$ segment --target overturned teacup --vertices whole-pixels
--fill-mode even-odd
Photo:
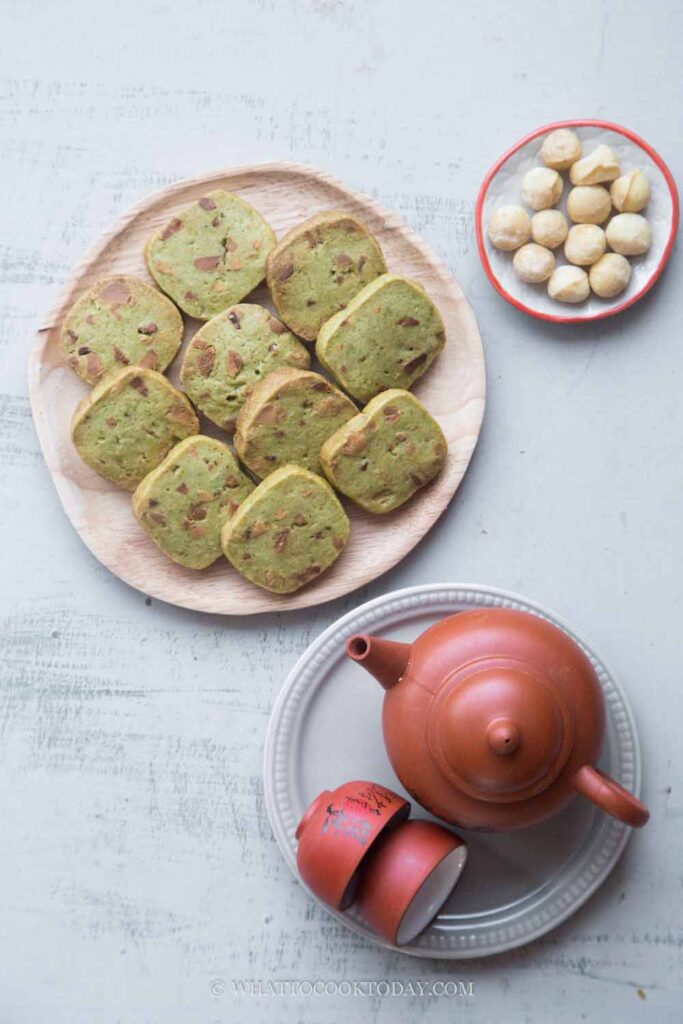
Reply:
[[[297,864],[302,879],[317,897],[335,910],[346,910],[354,901],[368,925],[389,942],[400,945],[411,942],[436,916],[458,882],[467,857],[466,847],[462,839],[444,826],[421,820],[407,820],[411,805],[396,793],[376,783],[355,781],[318,795],[306,811],[295,832],[298,841]]]
[[[295,832],[298,841],[297,864],[300,875],[309,888],[325,903],[337,910],[344,910],[354,899],[359,867],[378,837],[387,829],[394,827],[407,818],[410,811],[410,804],[400,796],[387,788],[376,783],[364,781],[350,781],[332,791],[326,790],[319,794],[306,811]]]

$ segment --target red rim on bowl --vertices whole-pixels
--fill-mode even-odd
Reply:
[[[484,271],[496,291],[514,307],[536,318],[556,323],[572,323],[589,322],[612,316],[630,307],[647,293],[660,276],[673,248],[679,221],[679,202],[677,189],[673,178],[666,164],[655,150],[639,136],[618,124],[594,119],[580,119],[555,122],[539,128],[525,136],[503,154],[488,171],[479,190],[475,210],[475,226],[478,250]],[[524,146],[536,138],[556,129],[573,127],[597,127],[622,135],[645,151],[662,173],[669,189],[672,205],[671,228],[662,256],[653,272],[639,291],[619,304],[586,316],[548,314],[535,309],[522,302],[505,289],[493,271],[485,245],[482,221],[484,202],[492,180],[508,159]]]

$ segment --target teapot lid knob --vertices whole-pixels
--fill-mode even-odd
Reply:
[[[519,746],[521,737],[520,731],[515,723],[506,718],[497,718],[490,723],[486,731],[488,744],[495,753],[501,756],[509,755],[515,752]]]

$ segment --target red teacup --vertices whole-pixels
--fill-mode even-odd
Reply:
[[[297,865],[302,879],[319,898],[334,909],[344,910],[353,902],[358,879],[358,869],[378,837],[408,818],[411,805],[396,793],[376,783],[364,781],[351,781],[332,791],[324,791],[312,802],[299,823],[296,832],[298,842]]]
[[[357,906],[368,925],[389,942],[399,946],[411,942],[436,916],[457,883],[467,858],[467,849],[461,838],[442,826],[423,820],[409,820],[391,832],[385,833],[363,865],[357,895]]]

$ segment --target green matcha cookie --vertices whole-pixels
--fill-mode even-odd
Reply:
[[[352,396],[364,402],[387,388],[397,387],[408,389],[424,374],[445,344],[444,324],[437,308],[418,284],[400,276],[385,274],[372,281],[350,301],[346,309],[336,314],[322,326],[316,344],[316,354],[322,364]]]
[[[147,242],[145,256],[150,273],[162,289],[191,317],[207,320],[241,300],[261,282],[265,275],[265,261],[276,240],[273,231],[258,212],[237,196],[223,190],[214,190],[183,210]]]
[[[347,422],[323,444],[319,458],[325,473],[334,486],[367,511],[375,513],[389,513],[404,503],[421,487],[438,475],[444,465],[447,453],[447,442],[439,426],[415,396],[405,390],[391,389],[372,399],[362,413]]]
[[[156,290],[135,277],[119,275],[100,279],[79,298],[66,317],[61,331],[61,347],[68,365],[89,384],[94,385],[106,372],[128,365],[140,366],[162,371],[171,363],[181,343],[183,331],[182,317],[170,300]]]
[[[281,366],[309,368],[310,356],[305,346],[288,331],[284,324],[261,306],[241,303],[213,318],[196,333],[186,350],[181,372],[181,382],[194,404],[215,423],[226,430],[233,430],[240,409],[257,384],[272,371]]]
[[[317,215],[295,228],[282,238],[267,259],[267,282],[278,314],[295,333],[308,340],[315,340],[323,323],[340,310],[367,284],[387,269],[378,244],[362,223],[344,212],[332,211]]]
[[[72,421],[72,440],[81,457],[97,473],[125,489],[132,490],[156,466],[179,441],[199,432],[199,422],[189,401],[162,374],[146,368],[128,367],[109,374],[83,399],[77,408]]]
[[[254,484],[241,470],[234,455],[225,444],[212,438],[200,435],[186,438],[174,447],[164,460],[141,481],[132,497],[133,512],[140,523],[161,550],[174,561],[189,568],[202,569],[212,564],[221,554],[220,532],[223,526],[232,516],[246,496],[254,490]]]
[[[263,478],[279,467],[289,464],[296,464],[316,473],[320,473],[319,453],[323,442],[345,422],[357,413],[356,407],[345,395],[319,374],[290,368],[281,368],[268,375],[254,390],[245,403],[238,417],[235,435],[235,447],[240,458],[255,475]]]
[[[223,528],[221,538],[223,551],[226,557],[243,576],[260,587],[276,593],[291,593],[317,577],[335,561],[347,542],[350,530],[349,520],[338,499],[328,484],[318,476],[298,466],[287,465],[274,472],[245,499],[235,514]]]

